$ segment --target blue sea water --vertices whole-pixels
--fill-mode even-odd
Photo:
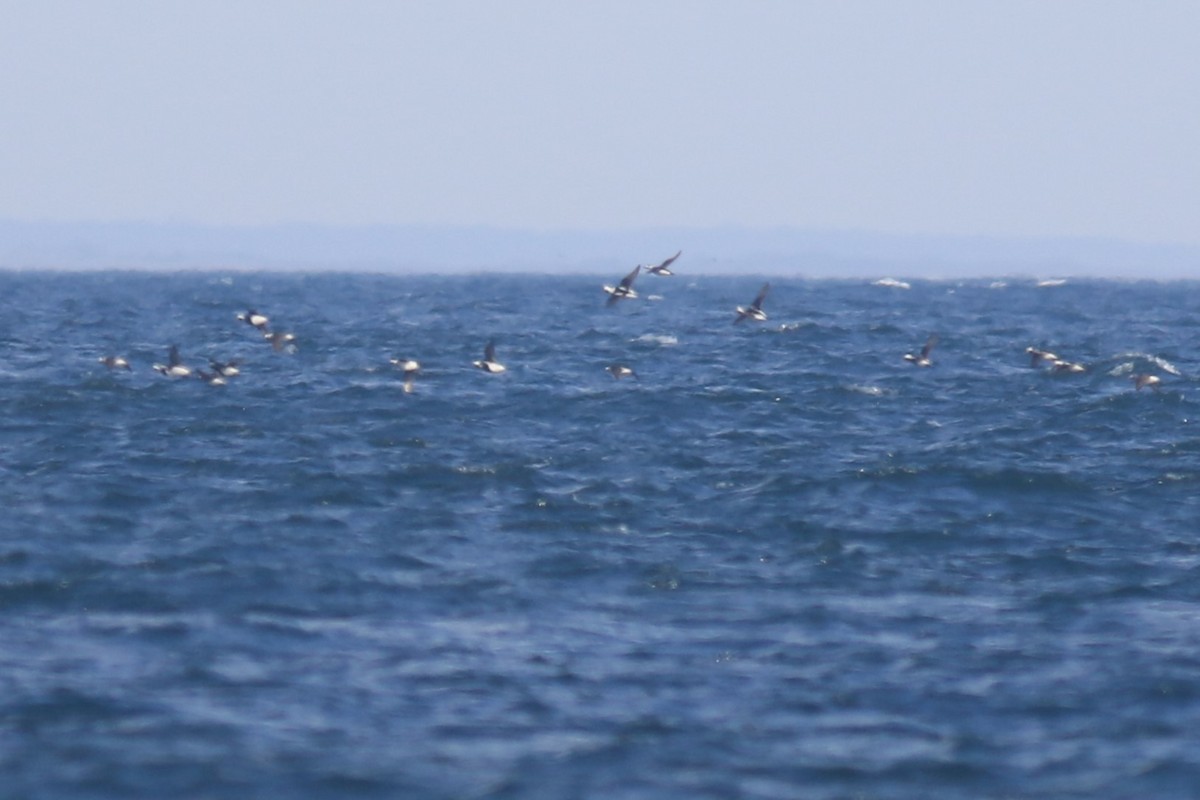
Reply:
[[[914,282],[910,290],[855,281],[772,280],[765,323],[730,324],[763,283],[756,277],[638,278],[640,297],[606,308],[600,284],[616,276],[501,275],[460,277],[294,274],[0,274],[0,798],[1194,798],[1200,783],[1200,283]],[[188,364],[240,358],[243,372],[222,388],[152,372],[175,342]],[[298,338],[296,352],[276,352],[235,315],[253,306]],[[1030,368],[1030,344],[1089,366],[1080,376]],[[492,376],[471,368],[490,337],[508,371]],[[901,358],[937,332],[932,369],[916,369]],[[388,359],[398,355],[423,363],[411,395]],[[1133,373],[1160,374],[1162,389],[1134,391]],[[107,371],[98,357],[127,355],[133,371]],[[605,365],[628,363],[640,379],[613,380]]]

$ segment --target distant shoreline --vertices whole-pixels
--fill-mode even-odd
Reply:
[[[907,235],[860,231],[813,231],[794,228],[658,228],[600,231],[540,231],[469,227],[284,225],[253,227],[229,227],[168,223],[71,223],[0,220],[0,269],[87,272],[99,270],[285,272],[354,272],[404,275],[498,273],[605,275],[684,250],[677,267],[680,275],[773,275],[811,278],[984,279],[1098,278],[1173,280],[1200,278],[1200,246],[1098,239]]]
[[[155,267],[90,268],[20,267],[16,268],[0,266],[0,275],[31,275],[65,278],[75,276],[129,275],[260,276],[298,277],[332,275],[404,279],[471,278],[501,277],[543,279],[564,275],[547,271],[519,270],[404,271],[348,268],[326,269],[231,267],[188,268],[170,269]],[[1050,280],[1030,275],[985,275],[918,277],[900,274],[898,280],[913,285],[895,288],[880,281],[895,279],[893,275],[863,276],[841,276],[737,271],[695,273],[690,279],[766,279],[781,281],[875,285],[882,291],[905,291],[924,284],[980,285],[990,289],[1052,289],[1058,286],[1093,283],[1155,283],[1200,284],[1200,277],[1108,276],[1079,275]],[[597,284],[612,277],[610,273],[594,272],[572,272],[565,276],[572,279],[593,281]]]

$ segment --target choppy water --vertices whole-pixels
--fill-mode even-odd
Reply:
[[[753,299],[759,278],[638,278],[643,298],[606,309],[598,285],[617,276],[465,278],[289,275],[0,275],[0,796],[16,798],[823,798],[1192,797],[1200,783],[1200,412],[1200,284],[913,282],[911,290],[857,282],[774,280],[765,324],[732,326],[733,307]],[[173,342],[189,363],[241,357],[243,374],[221,388],[153,373]],[[276,353],[234,315],[253,305],[298,337],[297,353]],[[1042,345],[1090,370],[1062,376],[1029,367],[1025,346]],[[489,376],[470,367],[492,336],[508,372]],[[900,358],[939,332],[933,369],[916,369]],[[387,360],[416,357],[424,366],[410,395]],[[130,357],[133,372],[109,372],[96,358],[113,352]],[[616,360],[634,366],[641,380],[614,381],[603,368]],[[1133,391],[1131,373],[1162,375],[1162,391]]]

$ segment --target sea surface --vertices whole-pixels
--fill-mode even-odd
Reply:
[[[483,275],[461,277],[243,273],[0,273],[0,798],[49,798],[1193,798],[1200,775],[1200,283],[1001,280],[876,283],[772,277],[765,322],[733,324],[734,308],[752,301],[764,277],[688,277],[684,258],[671,279],[641,274],[636,298],[607,307],[601,285],[623,276]],[[222,386],[155,373],[173,343],[190,366],[240,358],[241,374]],[[276,351],[236,314],[254,307],[295,338],[295,351]],[[1030,367],[1029,345],[1086,365],[1081,375]],[[473,368],[491,338],[506,372],[492,375]],[[938,333],[928,370],[902,359]],[[411,394],[389,358],[420,360]],[[1135,390],[1134,374],[1159,375],[1161,388]],[[99,357],[125,355],[133,369],[109,371]],[[628,364],[638,376],[615,381],[605,366]]]

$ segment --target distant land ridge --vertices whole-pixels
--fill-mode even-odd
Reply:
[[[98,222],[39,222],[0,220],[0,269],[268,270],[301,271],[357,271],[390,273],[523,272],[609,273],[641,263],[656,262],[682,248],[684,253],[677,266],[680,275],[738,273],[860,278],[888,276],[927,278],[1010,276],[1180,279],[1200,277],[1200,247],[1184,244],[1146,243],[1090,238],[1038,238],[914,235],[861,231],[818,231],[796,228],[670,227],[617,230],[524,230],[471,226],[337,226],[305,224],[262,226],[210,226],[184,223]]]

